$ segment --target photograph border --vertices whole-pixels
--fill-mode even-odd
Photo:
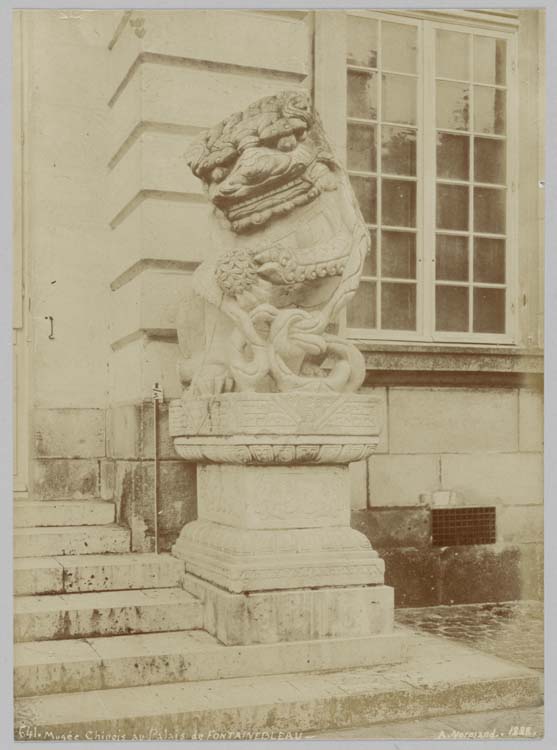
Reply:
[[[511,750],[528,747],[532,741],[542,749],[557,747],[557,727],[555,657],[557,577],[550,574],[557,569],[557,546],[551,543],[550,533],[557,525],[557,510],[551,499],[557,495],[557,392],[552,386],[557,378],[557,255],[555,249],[557,238],[557,143],[557,5],[556,0],[511,2],[498,1],[480,2],[441,0],[432,3],[396,0],[385,2],[353,0],[349,2],[281,1],[238,2],[216,1],[204,3],[134,0],[89,2],[37,0],[2,0],[0,15],[0,161],[2,165],[0,187],[0,354],[0,391],[4,396],[0,404],[0,494],[3,504],[3,517],[0,523],[0,556],[2,574],[0,638],[2,643],[0,693],[3,697],[0,709],[0,746],[8,748],[47,748],[46,742],[15,742],[13,735],[12,558],[12,342],[11,322],[13,197],[12,168],[12,11],[30,9],[72,10],[181,9],[289,9],[322,10],[366,8],[375,10],[386,9],[538,9],[546,11],[547,48],[546,67],[546,162],[545,191],[545,383],[544,431],[545,439],[544,477],[545,487],[544,527],[549,532],[544,554],[546,574],[545,579],[545,738],[531,740],[448,741],[442,740],[314,740],[267,742],[252,741],[246,746],[256,748],[273,746],[298,748],[307,747],[345,748],[350,745],[388,750],[444,750],[489,747]],[[114,746],[121,748],[152,748],[162,746],[155,742],[69,742],[55,744],[68,750]],[[164,742],[165,747],[239,748],[238,741],[199,742]]]

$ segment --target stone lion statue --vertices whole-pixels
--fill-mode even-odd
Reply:
[[[308,93],[287,91],[258,101],[243,111],[230,116],[193,142],[187,156],[188,164],[202,183],[213,208],[211,226],[213,253],[193,272],[191,292],[181,305],[178,316],[178,338],[182,357],[179,364],[180,379],[187,388],[185,396],[205,396],[232,391],[356,391],[363,381],[365,370],[362,353],[335,333],[338,314],[356,293],[370,239],[346,173],[334,157]]]

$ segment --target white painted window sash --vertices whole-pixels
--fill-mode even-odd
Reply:
[[[515,343],[517,331],[516,321],[517,269],[517,153],[516,132],[517,114],[516,23],[502,26],[469,16],[453,19],[449,22],[425,19],[418,15],[362,10],[351,10],[317,14],[315,58],[315,101],[327,131],[333,134],[334,144],[342,144],[341,158],[346,164],[346,136],[348,120],[346,113],[346,14],[411,25],[417,27],[418,49],[417,61],[418,93],[416,173],[416,332],[346,327],[346,312],[341,314],[340,328],[349,336],[354,339],[402,342],[509,345]],[[507,184],[505,235],[478,233],[483,236],[506,239],[506,284],[484,284],[491,288],[506,288],[506,332],[502,334],[463,332],[435,332],[436,147],[435,96],[435,29],[469,33],[471,46],[474,34],[507,40],[506,86],[495,86],[507,90],[506,113],[507,130],[505,136],[482,134],[481,137],[506,138]],[[469,329],[473,326],[472,290],[482,284],[472,284],[472,257],[473,227],[471,223],[473,202],[469,200],[469,232],[461,232],[469,235]],[[375,174],[377,181],[377,218],[379,227],[381,216],[381,145],[378,127],[377,166]],[[381,325],[381,278],[377,268],[376,284],[377,296],[377,326]],[[381,118],[382,92],[382,74],[390,71],[381,68],[378,73],[378,122]],[[473,171],[473,111],[470,111],[470,130],[465,132],[471,134],[470,167]],[[377,258],[381,257],[381,234],[377,231]],[[445,184],[465,185],[470,183],[442,179]],[[449,229],[442,234],[460,234]],[[379,50],[381,39],[381,24],[379,24]],[[496,188],[495,184],[489,183],[485,187]],[[475,64],[471,53],[469,65]],[[453,131],[462,136],[463,131]],[[472,74],[469,83],[473,86]]]

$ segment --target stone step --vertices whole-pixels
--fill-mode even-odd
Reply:
[[[129,529],[113,524],[98,526],[78,526],[38,527],[18,528],[14,529],[14,557],[40,557],[62,555],[93,554],[104,553],[123,553],[130,550],[130,534]]]
[[[18,528],[25,527],[46,527],[92,525],[112,524],[115,520],[115,506],[112,502],[98,501],[58,500],[56,501],[15,501],[14,506],[14,527]]]
[[[18,698],[15,702],[16,724],[15,739],[54,740],[82,740],[118,734],[119,738],[156,739],[254,739],[257,732],[290,734],[330,729],[453,714],[541,704],[542,681],[538,673],[444,639],[418,636],[414,656],[402,664],[352,670],[259,676],[119,688]],[[248,729],[251,735],[241,734]]]
[[[403,633],[356,638],[318,640],[244,646],[225,646],[203,630],[92,638],[87,640],[38,641],[14,644],[14,694],[21,696],[135,686],[253,676],[361,667],[399,662],[406,658],[411,640]]]
[[[167,554],[136,553],[114,554],[101,554],[73,555],[45,557],[23,557],[14,559],[14,595],[50,594],[174,587],[179,585],[183,572],[184,563]]]
[[[66,595],[32,596],[16,597],[14,601],[14,638],[15,642],[56,639],[81,638],[98,636],[194,629],[202,627],[202,611],[200,602],[181,588],[168,588],[131,591],[108,591],[96,593],[79,593]]]

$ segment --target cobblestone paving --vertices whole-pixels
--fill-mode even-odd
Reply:
[[[399,609],[395,611],[396,621],[400,624],[434,635],[448,638],[459,641],[479,650],[495,655],[510,661],[517,662],[534,669],[543,670],[543,606],[541,602],[531,601],[501,603],[442,606],[438,607]]]

